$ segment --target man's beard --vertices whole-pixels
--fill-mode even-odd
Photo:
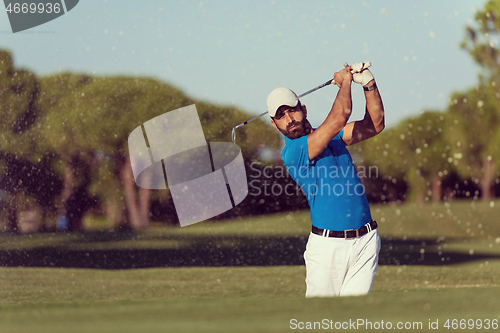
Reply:
[[[301,122],[297,121],[293,121],[289,124],[287,126],[285,130],[279,128],[280,132],[284,135],[290,139],[296,139],[308,134],[309,134],[312,127],[306,118],[304,118]],[[294,126],[297,126],[292,129],[289,129]]]

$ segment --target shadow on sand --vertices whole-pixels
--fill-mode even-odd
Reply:
[[[96,232],[84,234],[78,241],[63,245],[35,247],[21,250],[15,249],[0,250],[0,267],[54,267],[108,269],[123,269],[165,267],[220,266],[255,266],[304,265],[303,254],[308,236],[201,236],[197,235],[189,236],[159,236],[145,240],[141,248],[117,248],[112,244],[107,248],[102,248],[103,243],[124,241],[131,242],[138,238],[136,234],[125,232]],[[478,254],[470,255],[469,253],[448,251],[444,248],[445,239],[401,239],[393,238],[383,238],[379,261],[380,265],[447,265],[485,259],[500,259],[500,255],[486,254]],[[176,244],[167,248],[155,248],[154,245],[162,242]],[[153,239],[154,243],[148,244]]]

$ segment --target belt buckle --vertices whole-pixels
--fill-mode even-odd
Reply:
[[[345,240],[349,240],[354,239],[359,237],[359,229],[349,229],[344,231],[344,238]],[[347,232],[349,232],[350,231],[356,231],[356,236],[354,237],[347,237]]]

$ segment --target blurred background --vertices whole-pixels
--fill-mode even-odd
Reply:
[[[5,332],[138,332],[289,332],[291,318],[308,322],[317,320],[390,322],[423,323],[422,329],[439,320],[441,331],[459,328],[499,328],[498,294],[500,269],[500,226],[498,222],[500,185],[500,0],[416,1],[206,1],[84,0],[62,17],[27,30],[12,34],[6,10],[0,10],[0,323]],[[307,201],[283,167],[280,154],[284,141],[265,116],[236,130],[236,140],[245,161],[249,194],[239,206],[209,220],[181,229],[169,190],[146,190],[137,188],[131,170],[127,138],[134,129],[155,116],[195,103],[207,142],[231,142],[231,128],[265,111],[267,94],[277,87],[287,87],[300,94],[327,81],[346,63],[370,61],[385,107],[386,129],[374,138],[349,147],[363,183],[381,238],[379,265],[371,294],[363,297],[305,299],[305,268],[303,255],[311,225]],[[319,126],[327,115],[339,89],[330,85],[302,98],[313,126]],[[353,84],[353,121],[364,117],[364,96],[360,85]]]
[[[398,204],[451,201],[461,199],[486,201],[493,209],[495,196],[500,192],[500,64],[499,60],[500,2],[483,0],[443,2],[347,1],[343,2],[255,1],[224,2],[220,1],[89,1],[82,1],[68,14],[46,24],[15,34],[11,32],[6,11],[0,12],[0,115],[0,231],[31,233],[42,231],[115,230],[139,230],[154,225],[177,225],[178,221],[169,192],[138,189],[133,180],[128,156],[127,137],[132,130],[149,119],[177,108],[195,103],[208,141],[231,141],[231,128],[265,111],[267,94],[282,85],[302,93],[326,81],[347,62],[370,61],[386,109],[386,129],[377,137],[349,148],[359,169],[368,171],[362,178],[370,203]],[[251,188],[249,196],[238,207],[215,218],[217,220],[281,212],[296,212],[307,208],[307,202],[300,191],[288,196],[277,190],[294,182],[280,171],[282,140],[264,117],[237,130],[237,143],[242,149]],[[312,125],[317,126],[325,119],[338,90],[330,85],[304,98]],[[361,87],[353,86],[354,111],[351,120],[362,119],[364,112],[364,99]]]

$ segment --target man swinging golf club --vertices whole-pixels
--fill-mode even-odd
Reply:
[[[368,69],[369,63],[357,63],[334,73],[334,83],[340,88],[332,107],[324,122],[317,128],[313,128],[307,119],[307,109],[299,100],[294,92],[286,88],[277,88],[268,95],[267,106],[273,126],[284,135],[286,144],[281,155],[288,172],[304,191],[309,203],[312,227],[304,255],[306,266],[306,297],[350,296],[366,294],[370,292],[378,265],[378,256],[380,248],[380,240],[376,222],[372,220],[370,210],[363,186],[346,146],[352,145],[377,135],[384,129],[384,108],[378,89],[372,74]],[[352,81],[363,86],[366,102],[365,117],[359,121],[348,122],[352,108],[351,87]]]

